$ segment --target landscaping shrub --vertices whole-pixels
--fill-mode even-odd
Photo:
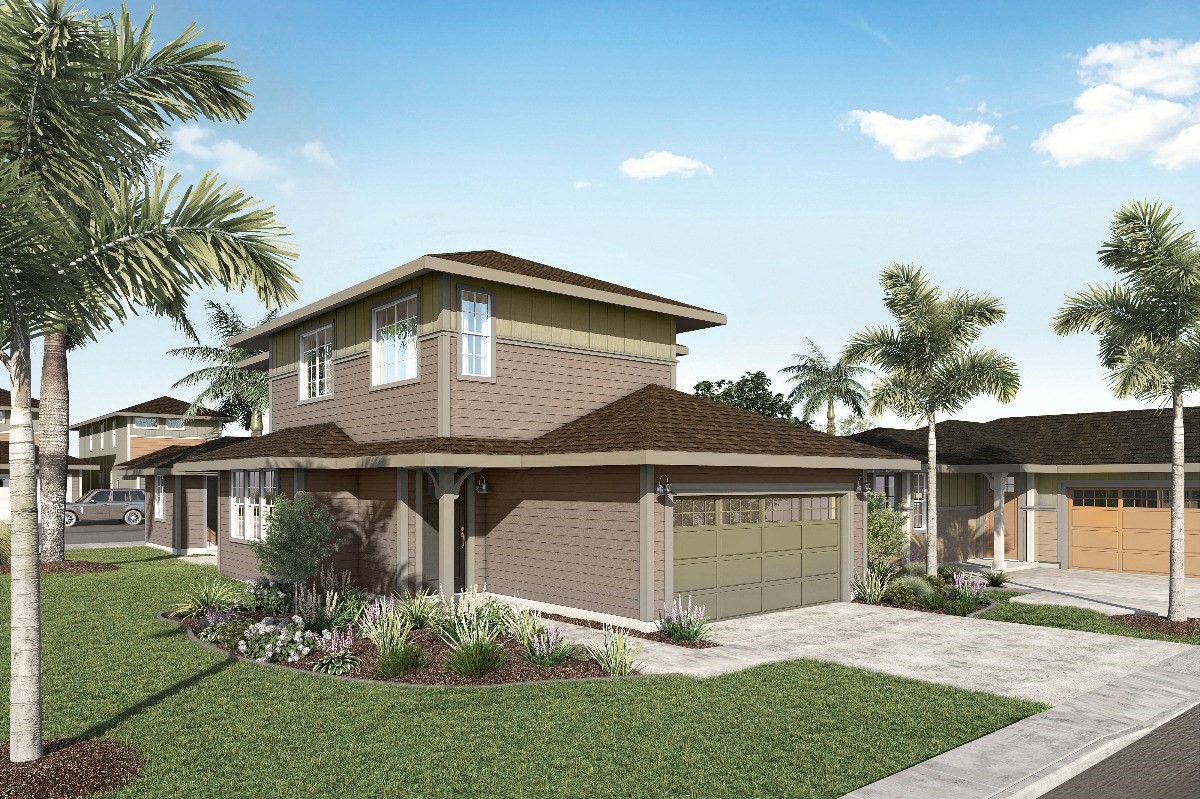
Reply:
[[[363,609],[358,618],[357,625],[360,634],[372,643],[380,654],[397,648],[406,641],[409,629],[404,619],[398,610],[396,601],[394,597],[375,599]]]
[[[906,574],[892,579],[891,586],[905,585],[913,592],[914,599],[918,601],[936,590],[925,577]]]
[[[300,492],[293,498],[280,497],[276,499],[266,525],[262,540],[250,544],[263,572],[294,584],[303,584],[318,575],[322,561],[337,551],[341,544],[335,519],[330,509],[309,493]]]
[[[961,573],[962,569],[958,567],[947,565],[940,565],[937,570],[937,575],[947,584],[952,583],[955,575]]]
[[[869,563],[895,564],[902,558],[909,539],[907,528],[907,514],[894,510],[885,494],[872,492],[867,495],[867,555]]]
[[[335,574],[331,569],[322,572],[320,580],[325,599],[326,614],[330,617],[330,625],[340,629],[345,629],[355,622],[371,599],[369,593],[354,585],[349,570]]]
[[[883,599],[890,604],[900,606],[909,606],[915,604],[916,598],[912,587],[908,583],[897,581],[890,583],[885,591]]]
[[[989,586],[997,588],[1002,587],[1007,584],[1010,578],[1007,572],[1001,571],[987,570],[982,573]]]
[[[443,639],[450,649],[446,664],[450,670],[463,676],[479,676],[499,668],[505,662],[506,657],[498,642],[499,630],[491,626],[486,618],[464,616],[456,618],[453,624],[443,632]]]
[[[205,611],[205,626],[199,630],[196,636],[202,640],[215,643],[220,639],[222,629],[235,618],[234,610],[221,610],[214,608],[210,608]]]
[[[336,675],[346,674],[355,668],[360,662],[359,657],[352,652],[353,639],[351,631],[326,630],[317,641],[324,653],[313,666],[314,672]]]
[[[541,665],[556,665],[563,662],[575,652],[575,645],[564,638],[558,625],[551,624],[538,631],[530,638],[526,648],[526,656],[529,661]]]
[[[902,575],[908,575],[920,577],[925,577],[927,572],[927,565],[922,562],[914,562],[904,563],[900,570]]]
[[[935,592],[942,592],[946,590],[947,585],[946,580],[939,575],[933,575],[924,577],[925,582],[928,583]]]
[[[375,671],[382,677],[396,677],[424,666],[428,663],[428,659],[423,650],[417,645],[408,640],[404,640],[388,651],[381,651],[375,665]]]
[[[506,603],[485,594],[476,584],[457,595],[450,611],[450,619],[443,622],[444,626],[452,627],[460,622],[468,628],[483,626],[493,630],[506,630],[512,627],[516,614],[515,610]]]
[[[951,599],[945,604],[943,612],[949,615],[962,616],[966,616],[974,612],[979,609],[979,602],[967,596],[958,596]]]
[[[985,578],[980,574],[960,572],[954,576],[952,584],[948,589],[949,597],[952,602],[960,600],[967,602],[974,602],[977,607],[983,600],[983,591],[987,584]]]
[[[923,598],[918,600],[918,604],[927,609],[932,610],[939,610],[944,609],[947,603],[947,599],[941,591],[935,590]]]
[[[240,601],[248,610],[274,617],[283,615],[293,608],[294,588],[292,583],[267,577],[261,577],[247,581]]]
[[[533,638],[543,634],[546,630],[546,622],[540,615],[533,611],[526,609],[514,611],[509,626],[508,635],[529,653]]]
[[[640,664],[635,660],[641,647],[631,645],[630,638],[624,631],[604,625],[603,639],[585,645],[585,650],[589,658],[611,676],[627,676],[638,670]]]
[[[851,588],[854,596],[864,602],[871,604],[879,604],[883,599],[888,586],[892,578],[892,572],[890,568],[879,564],[869,564],[865,575],[856,572],[851,579]]]
[[[441,596],[422,588],[415,592],[407,591],[397,601],[397,611],[410,629],[432,629],[441,627],[448,614],[448,610]]]
[[[670,606],[664,604],[664,613],[657,621],[658,629],[673,640],[696,642],[707,640],[709,634],[708,625],[710,621],[705,613],[705,606],[699,605],[693,606],[690,595],[685,608],[681,597],[677,596]]]
[[[0,566],[9,566],[11,555],[11,529],[8,524],[0,523]]]
[[[298,615],[286,620],[277,620],[271,617],[265,617],[262,621],[249,625],[245,630],[237,646],[238,653],[245,657],[261,662],[295,662],[308,655],[317,644],[319,637],[316,633],[306,629],[302,618]]]
[[[225,578],[212,576],[193,582],[182,590],[172,611],[175,615],[185,618],[197,618],[210,609],[226,610],[238,607],[243,601],[243,596],[238,583]]]

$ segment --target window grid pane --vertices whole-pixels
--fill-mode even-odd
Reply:
[[[460,338],[462,347],[461,364],[462,374],[472,376],[491,376],[491,330],[490,295],[482,292],[463,290],[461,297],[461,316],[462,334]]]
[[[301,336],[301,358],[305,393],[303,398],[313,398],[332,394],[332,326],[327,326]]]

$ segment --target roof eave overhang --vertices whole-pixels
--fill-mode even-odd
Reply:
[[[1082,473],[1158,472],[1170,473],[1171,463],[1111,463],[1089,464],[1039,464],[1017,463],[969,464],[960,465],[939,463],[939,472],[954,473],[987,473],[1010,472],[1077,474]],[[1187,472],[1200,472],[1200,463],[1189,463],[1184,465]]]
[[[91,418],[71,425],[68,430],[76,431],[86,425],[114,417],[122,416],[133,417],[141,416],[166,419],[183,419],[186,415],[182,414],[125,411],[117,411]],[[198,415],[190,417],[187,421],[219,421],[227,423],[235,421],[232,417],[217,415]]]
[[[677,321],[677,333],[725,325],[727,320],[724,314],[672,303],[631,296],[603,290],[589,288],[428,256],[423,256],[414,260],[284,315],[229,339],[226,344],[254,349],[267,349],[270,334],[304,322],[338,307],[377,293],[397,284],[429,272],[444,272],[478,280],[518,286],[647,310],[674,316]]]

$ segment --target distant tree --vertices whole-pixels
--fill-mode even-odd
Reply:
[[[872,375],[872,371],[841,358],[831,362],[811,340],[806,339],[807,352],[793,356],[795,362],[781,370],[794,385],[787,399],[794,405],[800,405],[802,419],[815,419],[819,410],[826,410],[826,432],[832,435],[836,434],[835,409],[838,404],[847,408],[853,416],[861,417],[866,413],[867,399],[867,390],[860,381]]]
[[[874,417],[867,415],[854,415],[841,418],[838,424],[838,435],[844,437],[851,436],[877,426],[877,421]]]
[[[805,421],[793,417],[793,405],[784,394],[773,391],[770,378],[762,371],[746,373],[736,381],[723,380],[698,382],[693,388],[694,394],[731,406],[769,417],[800,423]]]
[[[1194,231],[1184,231],[1171,206],[1137,201],[1128,203],[1114,215],[1110,237],[1099,252],[1100,262],[1118,275],[1116,285],[1092,285],[1068,298],[1052,324],[1060,335],[1087,331],[1099,335],[1101,363],[1108,371],[1115,395],[1171,405],[1173,418],[1172,443],[1168,620],[1183,621],[1187,618],[1185,584],[1185,462],[1184,393],[1200,390],[1200,248]]]

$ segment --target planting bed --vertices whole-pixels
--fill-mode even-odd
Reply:
[[[624,628],[620,628],[621,632],[631,637],[684,647],[697,649],[715,647],[720,645],[712,640],[691,641],[673,639],[661,631],[647,632]],[[572,617],[559,614],[545,613],[541,616],[547,619],[567,623],[592,629],[601,630],[605,627],[604,623],[592,620]]]
[[[500,644],[506,656],[505,663],[496,670],[477,676],[464,676],[451,671],[447,665],[449,647],[434,630],[419,629],[409,632],[409,640],[420,647],[427,657],[426,665],[395,677],[385,677],[377,674],[374,668],[378,655],[374,645],[365,639],[356,637],[350,651],[360,658],[360,663],[342,676],[356,679],[388,683],[451,686],[492,685],[541,681],[607,677],[606,673],[594,662],[574,656],[557,665],[542,665],[529,662],[524,656],[523,647],[510,639]],[[294,662],[277,662],[272,665],[313,673],[313,666],[324,652],[315,647],[308,655]],[[199,619],[181,619],[166,616],[187,628],[195,639],[205,622]],[[214,643],[206,644],[226,652]]]
[[[72,799],[109,791],[132,782],[140,772],[140,760],[135,750],[126,744],[113,740],[69,739],[48,740],[44,746],[44,756],[37,760],[25,763],[10,763],[9,742],[0,743],[0,799]]]
[[[1162,616],[1143,614],[1125,614],[1110,617],[1112,621],[1145,632],[1164,635],[1185,636],[1200,636],[1200,617],[1195,617],[1179,622],[1171,621]]]

